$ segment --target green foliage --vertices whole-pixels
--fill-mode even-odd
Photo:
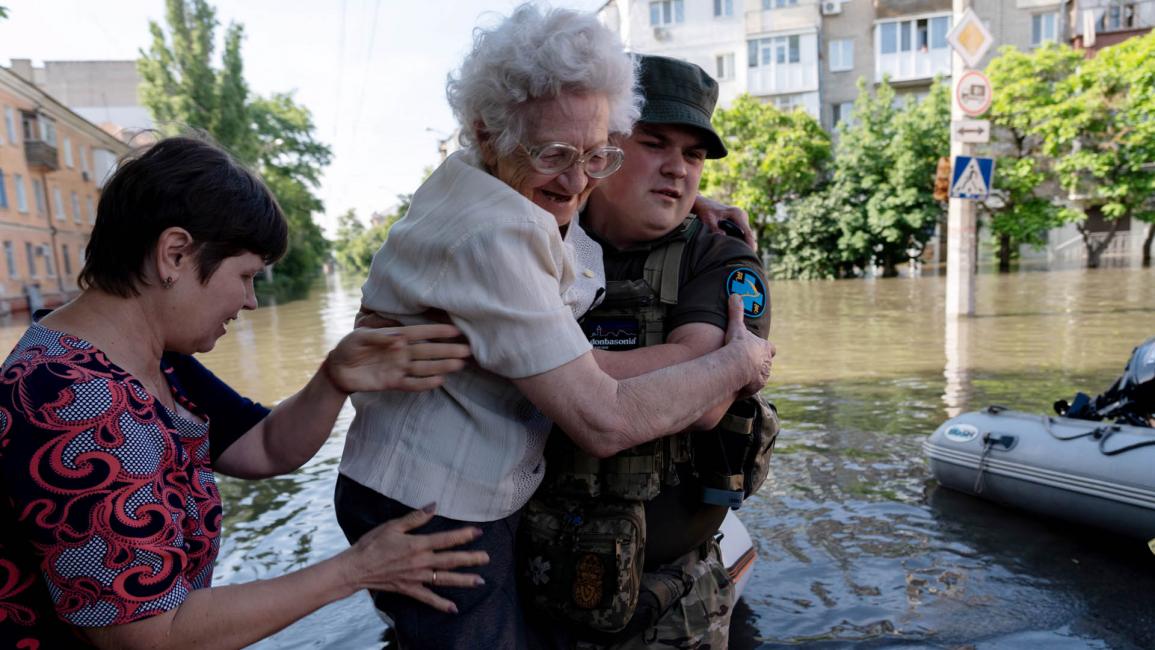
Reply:
[[[730,151],[726,158],[708,161],[702,180],[703,191],[720,200],[743,207],[753,220],[761,245],[768,247],[774,241],[776,207],[779,203],[805,195],[814,188],[831,156],[830,138],[815,119],[802,110],[784,112],[747,94],[737,98],[728,109],[718,109],[712,121]]]
[[[824,190],[828,195],[824,201],[837,225],[839,233],[837,248],[828,252],[832,259],[824,268],[839,268],[839,276],[881,266],[884,276],[896,276],[898,264],[920,255],[943,214],[943,206],[932,197],[934,176],[938,158],[949,153],[949,93],[945,84],[936,81],[923,101],[911,100],[900,106],[890,83],[882,83],[873,94],[861,79],[851,121],[841,124],[831,184]]]
[[[8,17],[8,10],[5,6],[0,6],[0,19],[3,19]]]
[[[310,111],[294,102],[292,95],[280,93],[267,98],[250,95],[244,76],[242,55],[243,26],[232,24],[226,31],[220,69],[214,69],[212,59],[217,22],[215,10],[204,0],[165,0],[168,35],[156,21],[149,24],[153,39],[149,52],[142,51],[137,65],[142,77],[141,96],[163,134],[174,135],[191,128],[207,132],[241,161],[257,170],[276,197],[289,223],[290,241],[286,256],[276,264],[273,282],[262,286],[262,294],[282,299],[300,296],[321,270],[328,255],[328,243],[311,215],[324,209],[316,194],[322,170],[332,159],[331,148],[317,140]]]
[[[829,185],[795,201],[789,207],[790,216],[785,228],[780,228],[774,244],[777,253],[774,257],[771,270],[774,277],[802,279],[827,279],[849,275],[849,270],[838,254],[842,232],[839,226],[841,214],[844,207],[843,197],[838,196],[834,187]]]
[[[351,209],[339,217],[337,238],[333,245],[334,256],[338,264],[349,272],[362,276],[367,276],[373,257],[385,242],[392,227],[407,211],[412,198],[411,194],[397,196],[401,204],[380,222],[367,228],[357,219],[355,212]]]
[[[1037,130],[1039,124],[1057,103],[1056,89],[1083,61],[1082,55],[1070,47],[1048,44],[1029,52],[1023,52],[1011,46],[1004,47],[986,69],[993,86],[997,88],[990,112],[990,118],[995,130],[995,141],[1002,144],[996,164],[997,180],[992,191],[993,201],[986,201],[981,206],[997,242],[1001,270],[1007,271],[1021,244],[1039,247],[1045,245],[1048,231],[1063,224],[1070,211],[1064,210],[1053,198],[1056,180],[1041,150],[1043,141]]]
[[[1042,151],[1053,160],[1053,166],[1061,187],[1079,197],[1076,206],[1082,213],[1077,224],[1084,239],[1088,267],[1095,267],[1123,218],[1131,217],[1141,221],[1155,222],[1155,171],[1151,167],[1155,152],[1155,34],[1147,34],[1104,49],[1093,58],[1084,62],[1056,87],[1054,104],[1040,111],[1035,131],[1043,140]],[[1106,236],[1095,238],[1084,225],[1086,216],[1094,211],[1114,225]]]

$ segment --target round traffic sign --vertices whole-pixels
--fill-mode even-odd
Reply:
[[[982,115],[989,109],[993,96],[991,82],[982,72],[975,70],[968,70],[960,77],[955,87],[955,100],[962,112],[969,116],[976,117]]]

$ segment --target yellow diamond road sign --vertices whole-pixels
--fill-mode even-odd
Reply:
[[[961,56],[968,67],[975,68],[993,44],[993,38],[989,31],[972,9],[968,8],[962,18],[946,37],[948,41],[956,52]]]

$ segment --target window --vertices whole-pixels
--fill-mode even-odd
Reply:
[[[33,245],[29,242],[25,242],[25,251],[29,274],[29,277],[33,278],[37,277],[37,271],[34,254],[33,253]]]
[[[762,8],[765,10],[769,10],[773,8],[782,8],[790,6],[798,6],[798,0],[762,0]]]
[[[854,64],[853,47],[854,43],[853,39],[839,39],[837,40],[831,40],[829,44],[829,67],[831,71],[844,71],[853,70]]]
[[[53,250],[46,245],[42,245],[38,250],[38,254],[44,257],[46,270],[49,277],[54,277],[56,276],[53,260]]]
[[[5,183],[3,170],[0,170],[0,208],[8,208],[8,202]]]
[[[772,102],[776,108],[785,112],[789,112],[800,109],[805,109],[805,105],[803,95],[799,94],[786,94],[782,95],[777,95],[772,98]]]
[[[38,118],[40,133],[40,139],[44,142],[55,147],[57,144],[57,136],[55,122],[42,115]]]
[[[92,197],[88,196],[86,199],[86,208],[88,219],[89,224],[95,224],[95,215],[94,202]]]
[[[69,252],[68,244],[62,244],[61,247],[62,262],[65,275],[70,277],[72,274],[72,267]]]
[[[714,17],[729,17],[733,16],[733,0],[714,0]]]
[[[59,187],[53,187],[53,201],[55,205],[55,214],[57,219],[62,221],[66,219],[64,206],[61,193]]]
[[[949,46],[946,39],[950,28],[950,16],[945,16],[912,20],[883,22],[878,24],[878,51],[880,55],[917,52],[924,53],[934,50],[946,50]]]
[[[1037,46],[1049,41],[1052,42],[1056,41],[1056,32],[1057,14],[1053,13],[1039,14],[1032,16],[1032,33],[1031,44]]]
[[[37,209],[37,214],[43,214],[46,212],[44,200],[45,200],[43,185],[39,179],[32,179],[32,190]]]
[[[716,68],[716,78],[719,80],[726,80],[733,79],[735,74],[734,65],[735,55],[731,53],[715,56]]]
[[[659,26],[684,22],[684,11],[683,0],[659,0],[650,3],[650,22],[651,26]]]
[[[74,168],[74,159],[72,145],[70,137],[64,135],[63,140],[63,146],[62,146],[64,157],[65,166],[69,168]]]
[[[11,241],[4,241],[3,244],[8,274],[9,279],[18,277],[15,263],[13,245]]]
[[[798,34],[792,36],[765,38],[757,40],[748,41],[748,67],[768,66],[772,63],[778,64],[799,63],[801,51],[801,38]]]
[[[78,194],[74,191],[70,194],[71,201],[71,205],[74,222],[78,224],[81,223],[81,219],[80,204]]]
[[[893,22],[889,22],[880,24],[880,50],[882,54],[891,54],[897,52],[897,23]]]
[[[25,186],[23,177],[18,174],[14,174],[13,179],[17,202],[17,208],[19,212],[26,214],[28,213],[28,205]]]
[[[15,127],[14,111],[11,107],[5,106],[4,109],[4,113],[5,127],[9,143],[15,145],[17,144],[17,139]]]
[[[1101,31],[1112,31],[1130,29],[1135,27],[1135,20],[1136,10],[1135,3],[1113,3],[1104,13],[1099,20],[1098,29]]]
[[[947,36],[950,29],[950,18],[945,16],[942,16],[931,19],[931,28],[930,43],[932,49],[944,49],[948,48]]]
[[[87,150],[85,146],[82,144],[78,146],[78,153],[80,160],[82,170],[86,175],[91,173]]]
[[[853,111],[853,102],[839,102],[831,105],[832,113],[832,125],[836,127],[841,122],[850,119]]]

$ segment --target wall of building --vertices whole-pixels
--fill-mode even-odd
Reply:
[[[0,193],[0,313],[27,309],[29,293],[41,298],[47,305],[57,304],[78,292],[76,277],[83,263],[83,252],[94,222],[102,182],[109,171],[109,161],[126,153],[127,147],[109,134],[64,106],[35,86],[8,70],[0,68],[0,171],[3,189]],[[25,113],[36,116],[37,120],[50,120],[55,126],[55,170],[29,164],[29,145],[44,148],[43,134],[38,130],[25,134],[23,119]]]
[[[45,61],[43,67],[35,67],[28,59],[12,59],[10,70],[36,86],[85,119],[126,141],[137,133],[154,128],[154,123],[147,109],[142,105],[139,95],[140,78],[135,61]]]

